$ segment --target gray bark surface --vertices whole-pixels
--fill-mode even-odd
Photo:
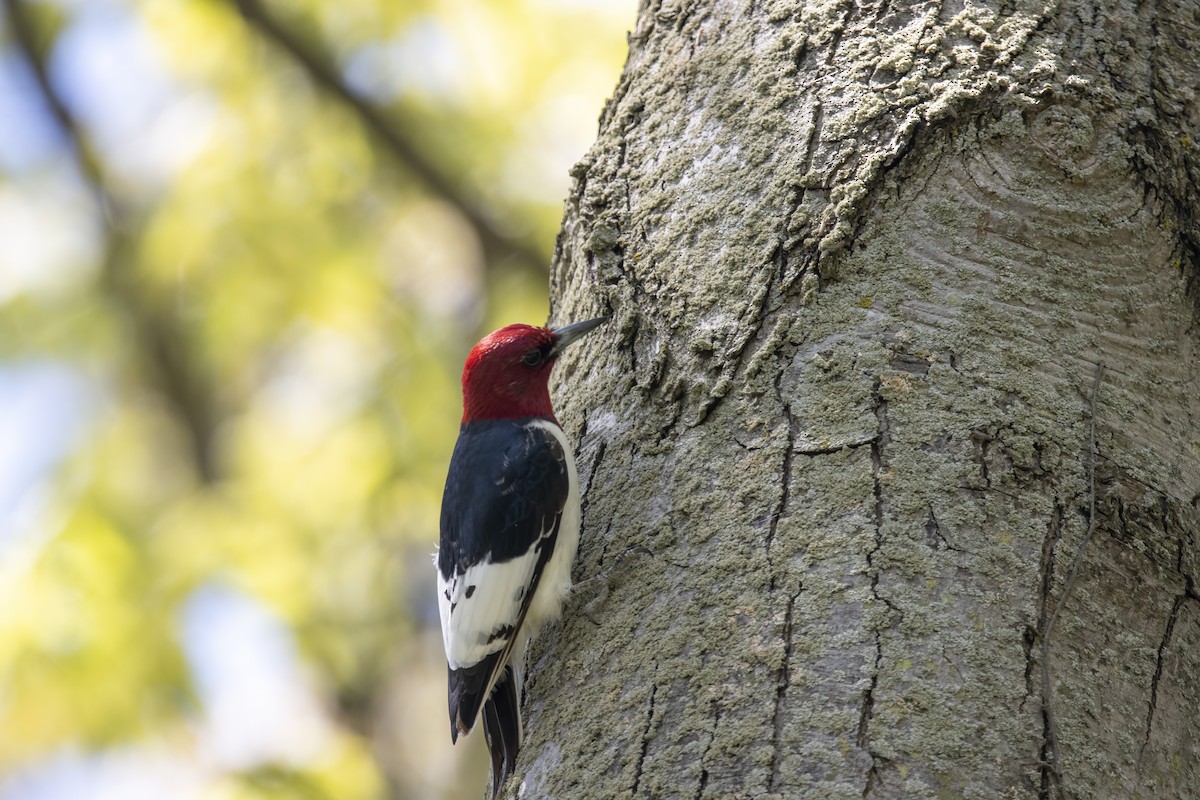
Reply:
[[[565,358],[554,392],[585,483],[583,538],[568,615],[533,647],[526,704],[527,737],[510,797],[1193,798],[1200,796],[1200,600],[1194,582],[1200,568],[1200,326],[1196,312],[1200,17],[1195,3],[883,2],[644,2],[624,75],[602,118],[598,143],[577,168],[552,271],[556,323],[611,311],[613,323]]]

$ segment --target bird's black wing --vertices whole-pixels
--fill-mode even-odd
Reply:
[[[449,670],[448,689],[452,738],[469,731],[516,644],[528,607],[555,546],[562,514],[570,490],[565,450],[540,420],[476,422],[463,426],[452,458],[443,500],[438,565],[440,611]]]

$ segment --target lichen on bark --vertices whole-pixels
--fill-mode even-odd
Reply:
[[[577,595],[564,622],[541,639],[530,668],[522,797],[1188,797],[1200,790],[1187,721],[1200,712],[1200,694],[1185,677],[1197,671],[1196,538],[1200,529],[1200,356],[1194,300],[1194,148],[1178,131],[1196,121],[1197,60],[1164,38],[1163,10],[1115,3],[1087,8],[1040,3],[689,2],[643,3],[625,73],[602,118],[599,141],[578,167],[552,269],[556,319],[612,313],[610,332],[569,355],[560,376],[562,420],[576,440],[586,495]],[[1089,528],[1077,576],[1047,646],[1054,693],[1049,709],[1037,684],[1048,618]],[[1091,382],[1101,361],[1095,456],[1091,452]]]

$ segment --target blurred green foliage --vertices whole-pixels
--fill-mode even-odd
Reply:
[[[182,611],[202,586],[224,585],[264,605],[289,631],[330,730],[318,752],[298,762],[205,767],[202,797],[476,797],[487,773],[478,752],[467,762],[449,746],[444,709],[444,675],[431,578],[441,484],[460,415],[457,375],[466,349],[482,332],[511,321],[546,319],[546,271],[571,162],[582,155],[621,66],[635,4],[602,0],[363,0],[254,3],[231,0],[95,0],[48,2],[7,1],[0,53],[45,132],[31,156],[3,159],[0,211],[22,208],[26,236],[0,244],[0,359],[12,365],[51,359],[86,377],[85,430],[56,469],[32,518],[0,543],[0,777],[72,748],[87,751],[151,744],[202,764],[205,709],[183,638]],[[363,114],[376,111],[408,150],[382,139]],[[322,83],[312,67],[328,66],[345,93]],[[291,53],[271,24],[303,48]]]

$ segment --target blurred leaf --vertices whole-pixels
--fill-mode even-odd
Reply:
[[[293,635],[316,698],[334,733],[322,752],[303,764],[206,765],[207,796],[344,798],[477,796],[486,779],[477,746],[451,749],[441,712],[444,683],[429,556],[436,546],[441,488],[461,415],[459,374],[465,353],[482,332],[513,321],[544,322],[548,309],[545,274],[515,265],[455,201],[435,192],[374,136],[355,109],[313,83],[309,71],[246,25],[232,0],[56,2],[27,2],[59,100],[83,100],[89,113],[65,103],[101,168],[90,174],[73,164],[65,135],[51,143],[52,163],[23,161],[19,126],[0,139],[0,210],[21,223],[0,244],[0,360],[51,359],[78,372],[95,390],[80,448],[28,492],[49,498],[18,534],[0,532],[0,774],[48,761],[65,749],[164,745],[203,763],[210,746],[182,641],[181,611],[206,585],[226,584],[274,611]],[[394,125],[497,229],[548,255],[557,229],[570,164],[583,155],[621,65],[635,3],[560,3],[549,0],[352,0],[336,4],[305,0],[262,5],[303,42],[326,55],[351,92]],[[215,481],[198,483],[180,401],[161,373],[164,344],[130,319],[136,313],[151,314],[180,339],[166,357],[182,358],[214,405]],[[113,29],[149,42],[139,62],[110,44]],[[27,53],[6,34],[0,78]],[[120,203],[120,219],[95,204],[98,187]],[[38,86],[14,78],[10,83],[36,109]],[[121,281],[103,266],[113,241]],[[215,654],[237,665],[240,653]]]

